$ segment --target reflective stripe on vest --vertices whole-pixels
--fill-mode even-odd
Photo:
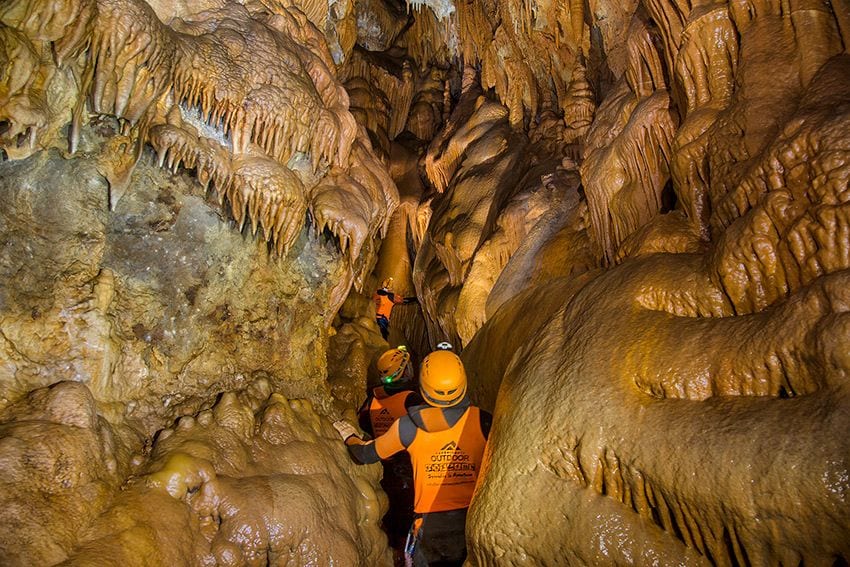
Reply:
[[[416,513],[438,512],[465,508],[469,506],[481,465],[486,439],[481,431],[479,409],[471,405],[454,426],[444,431],[432,432],[417,429],[415,438],[407,450],[410,454],[414,473],[415,498],[414,509]]]
[[[407,411],[405,404],[408,396],[414,392],[409,390],[405,390],[386,397],[385,391],[381,388],[377,388],[373,391],[374,395],[369,410],[370,419],[374,436],[377,437],[384,434],[397,419],[405,415]]]

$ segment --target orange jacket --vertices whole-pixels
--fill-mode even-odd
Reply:
[[[418,513],[438,512],[465,508],[469,506],[480,470],[486,441],[480,425],[479,409],[473,406],[468,409],[457,423],[447,430],[434,432],[419,431],[411,445],[406,449],[410,455],[414,473],[414,511]]]
[[[405,390],[391,395],[386,392],[383,387],[378,387],[373,390],[373,397],[369,409],[369,415],[372,428],[373,436],[377,437],[386,433],[394,422],[401,417],[407,414],[407,408],[406,404],[407,398],[414,393],[410,390]]]
[[[443,511],[468,507],[477,480],[492,416],[465,401],[457,406],[442,408],[427,406],[416,406],[409,409],[407,414],[394,422],[386,433],[373,440],[365,442],[354,435],[345,440],[350,453],[357,462],[365,464],[385,460],[402,451],[406,451],[410,454],[414,469],[415,511],[419,513]]]
[[[389,319],[394,305],[405,303],[405,298],[401,296],[397,296],[392,292],[380,288],[373,296],[373,300],[375,304],[376,316]]]

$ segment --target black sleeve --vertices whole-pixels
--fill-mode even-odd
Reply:
[[[485,438],[489,438],[489,434],[492,424],[492,414],[484,410],[480,410],[479,414],[480,416],[480,422],[481,430]]]
[[[404,304],[414,303],[418,303],[418,299],[415,295],[411,297],[406,297],[402,300]]]
[[[421,405],[425,404],[425,402],[421,395],[418,391],[412,391],[412,393],[406,398],[405,403],[405,408],[409,409],[414,406]]]
[[[369,464],[377,462],[380,460],[375,448],[374,443],[370,443],[365,445],[347,445],[348,450],[353,459],[359,464]]]

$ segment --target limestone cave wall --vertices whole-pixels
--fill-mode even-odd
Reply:
[[[130,2],[4,2],[0,9],[0,102],[1,286],[0,299],[0,462],[3,502],[0,560],[4,565],[391,564],[380,521],[386,506],[378,467],[355,467],[329,422],[350,411],[365,387],[366,370],[349,361],[333,380],[332,324],[351,287],[360,288],[375,264],[377,247],[398,202],[398,192],[362,126],[357,125],[336,67],[354,48],[353,4],[330,8],[266,4]],[[357,345],[360,358],[372,352]]]
[[[440,192],[414,272],[434,333],[458,338],[478,402],[496,411],[485,470],[472,505],[467,531],[473,565],[536,564],[842,564],[847,561],[850,512],[845,497],[848,489],[846,308],[848,159],[846,139],[850,83],[845,4],[760,2],[584,4],[586,35],[572,47],[580,76],[560,84],[594,96],[545,98],[550,87],[560,90],[554,67],[538,58],[513,59],[511,47],[559,39],[545,31],[564,4],[524,3],[526,19],[505,17],[517,3],[498,3],[477,20],[459,6],[455,21],[475,20],[475,28],[463,40],[475,43],[480,85],[493,86],[495,97],[474,102],[473,89],[465,90],[446,126],[429,147],[424,170]],[[503,134],[497,124],[524,125],[518,140]],[[562,122],[549,121],[552,99],[561,103]],[[521,165],[512,162],[512,151],[523,154]],[[519,198],[524,217],[511,210]],[[522,25],[533,30],[515,38]]]

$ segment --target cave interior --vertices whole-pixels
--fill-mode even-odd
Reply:
[[[446,340],[464,360],[471,402],[493,414],[493,424],[466,525],[467,565],[590,565],[847,566],[850,554],[850,1],[826,0],[1,0],[0,5],[0,534],[0,565],[133,566],[392,565],[398,560],[381,525],[388,508],[380,464],[356,465],[331,423],[350,420],[377,378],[375,360],[390,347],[405,344],[415,364]],[[417,301],[394,306],[387,339],[378,331],[372,293],[391,277],[395,293]]]

